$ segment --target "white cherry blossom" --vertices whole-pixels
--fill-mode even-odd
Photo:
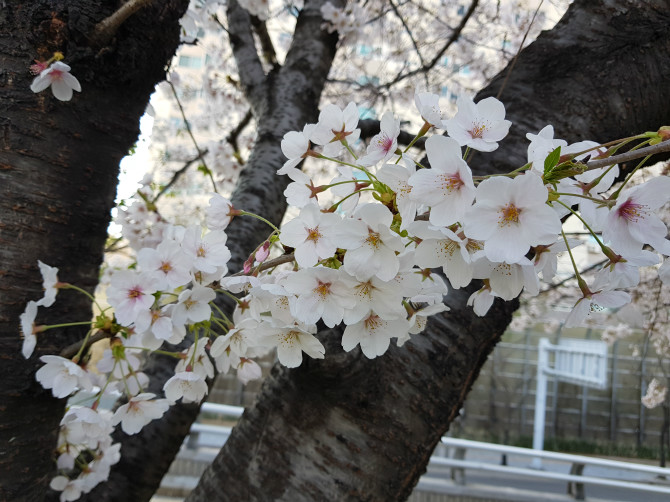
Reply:
[[[347,250],[344,260],[344,269],[350,274],[361,280],[367,279],[375,275],[386,282],[395,277],[399,269],[399,263],[396,253],[404,251],[404,246],[399,236],[390,230],[393,217],[392,213],[384,206],[380,204],[370,203],[358,207],[352,218],[345,219],[340,225],[337,239],[338,247]]]
[[[50,66],[42,71],[33,81],[30,88],[34,93],[39,93],[50,86],[53,94],[59,101],[67,101],[71,100],[74,90],[81,93],[81,86],[78,80],[70,73],[71,67],[64,63],[57,61]]]
[[[110,306],[114,307],[117,321],[122,325],[127,326],[133,323],[141,312],[149,310],[155,299],[152,295],[157,291],[156,281],[150,274],[137,272],[132,270],[121,270],[114,273],[111,278],[109,286],[107,290],[107,300]]]
[[[207,384],[201,376],[193,372],[178,372],[165,383],[163,389],[166,397],[170,403],[174,403],[181,398],[183,403],[200,402],[208,392]]]
[[[323,155],[330,157],[338,156],[341,152],[343,148],[342,142],[345,141],[349,144],[354,144],[358,139],[360,135],[360,129],[357,128],[359,117],[359,113],[358,108],[355,103],[351,102],[342,110],[337,105],[331,104],[325,106],[320,113],[318,122],[311,136],[312,141],[316,144],[323,146]]]
[[[111,423],[114,425],[121,423],[122,430],[127,434],[131,435],[137,433],[152,420],[161,418],[168,409],[169,405],[167,399],[154,399],[156,396],[152,393],[141,393],[129,399],[128,403],[121,406],[117,409],[112,418]]]
[[[392,112],[385,112],[382,117],[380,123],[380,132],[371,139],[366,151],[366,155],[360,158],[358,162],[363,166],[371,166],[381,162],[386,162],[394,155],[397,149],[397,141],[400,131],[400,124],[399,120],[394,118]]]
[[[283,365],[291,368],[298,367],[302,362],[302,352],[306,353],[310,357],[316,359],[324,359],[325,349],[321,343],[314,335],[317,331],[315,325],[306,325],[302,323],[296,323],[292,325],[285,325],[279,322],[273,323],[263,323],[259,328],[260,342],[266,345],[276,347],[278,360]]]
[[[498,148],[498,141],[502,140],[508,133],[511,124],[510,120],[505,120],[505,109],[503,104],[495,98],[491,97],[483,99],[476,104],[469,98],[462,96],[457,100],[458,112],[453,118],[445,122],[445,126],[450,137],[454,138],[461,147],[465,145],[476,150],[484,152],[491,152]]]
[[[37,302],[33,301],[29,301],[24,312],[20,316],[21,329],[23,338],[22,349],[22,354],[27,359],[31,356],[35,348],[37,340],[34,331],[34,323],[37,313]]]
[[[294,255],[298,264],[303,267],[310,267],[314,265],[320,260],[327,258],[333,255],[337,249],[335,229],[341,221],[340,217],[333,213],[322,213],[316,205],[308,204],[302,208],[298,217],[294,218],[283,225],[279,237],[282,244],[295,248]]]
[[[490,178],[482,182],[476,189],[476,202],[466,215],[463,223],[465,235],[471,238],[484,241],[484,251],[488,259],[494,262],[514,263],[520,261],[533,245],[554,243],[562,227],[560,219],[546,203],[548,194],[539,176],[532,173],[528,173],[512,179],[501,177]]]
[[[465,213],[472,203],[475,195],[475,189],[470,168],[461,157],[461,148],[455,140],[441,136],[432,136],[426,142],[426,152],[431,166],[430,169],[420,169],[408,179],[408,184],[412,186],[410,197],[417,202],[431,207],[429,221],[435,226],[448,226],[462,220]]]
[[[56,286],[59,282],[57,276],[58,272],[58,268],[49,266],[38,260],[38,264],[43,280],[44,297],[37,302],[37,306],[51,307],[55,301],[58,290]]]
[[[50,355],[40,356],[40,361],[46,364],[36,372],[36,378],[41,385],[46,389],[52,389],[53,397],[60,398],[67,397],[77,389],[92,390],[92,384],[85,370],[73,362],[60,356]]]

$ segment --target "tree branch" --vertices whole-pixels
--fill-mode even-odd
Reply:
[[[654,145],[645,147],[639,149],[633,150],[617,155],[602,159],[598,159],[590,161],[586,164],[587,170],[591,170],[629,161],[656,154],[666,152],[670,152],[670,139]]]
[[[251,23],[259,39],[261,46],[263,57],[267,63],[269,63],[275,70],[280,66],[277,59],[275,49],[271,39],[267,30],[267,26],[265,22],[261,20],[256,16],[251,16]]]
[[[190,166],[198,160],[202,159],[208,152],[207,148],[206,150],[201,151],[193,158],[187,161],[186,162],[183,167],[174,172],[172,177],[170,181],[158,192],[151,202],[155,204],[161,196],[171,188],[186,171]]]
[[[99,46],[104,46],[108,44],[122,24],[133,14],[146,5],[152,2],[152,0],[129,0],[110,16],[99,22],[93,29],[89,37],[92,44]]]
[[[257,109],[261,106],[262,102],[261,88],[267,79],[256,48],[251,28],[251,17],[247,11],[240,6],[236,0],[231,0],[228,4],[227,14],[228,20],[228,33],[242,88],[245,95],[256,115],[260,113]]]

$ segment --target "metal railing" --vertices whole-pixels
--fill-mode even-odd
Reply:
[[[450,494],[456,486],[461,490],[467,486],[466,470],[499,473],[531,479],[540,479],[566,482],[566,499],[585,500],[585,485],[597,485],[614,488],[623,488],[644,493],[670,494],[670,483],[664,479],[670,476],[670,469],[629,462],[625,462],[585,456],[544,451],[447,437],[443,437],[438,447],[430,460],[427,473],[425,473],[416,489],[437,493]],[[219,448],[224,444],[231,432],[232,427],[220,425],[205,424],[196,422],[192,425],[190,434],[180,455],[191,456],[200,449]],[[484,452],[496,454],[503,458],[520,457],[529,464],[532,458],[537,457],[554,462],[563,462],[569,473],[552,470],[539,470],[527,466],[511,465],[479,459],[473,460],[467,458],[467,452]],[[222,416],[236,419],[242,415],[244,408],[234,406],[204,403],[201,410],[202,413]],[[623,479],[618,473],[616,478],[591,474],[583,475],[584,470],[591,468],[612,469],[640,474],[649,474],[647,479]],[[211,461],[214,454],[210,453],[200,457]],[[190,480],[188,484],[191,488],[198,480]],[[448,474],[443,471],[449,469]]]

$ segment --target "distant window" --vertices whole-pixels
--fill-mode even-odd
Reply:
[[[358,83],[363,86],[366,85],[371,85],[376,86],[380,84],[380,79],[377,77],[371,76],[373,77],[367,76],[362,76],[358,79]]]
[[[451,93],[449,98],[451,103],[456,103],[458,99],[458,95],[453,93]]]
[[[447,86],[441,86],[440,92],[440,96],[444,97],[448,97],[449,93],[448,88]]]
[[[377,118],[376,111],[372,108],[363,107],[359,107],[359,115],[361,120],[366,119],[373,119]]]
[[[465,65],[460,68],[460,72],[459,73],[463,75],[469,75],[470,73],[470,69],[468,65]]]
[[[504,40],[502,43],[502,49],[505,50],[509,50],[511,47],[511,42],[508,40]]]
[[[466,12],[466,9],[464,5],[459,5],[458,7],[457,14],[460,16],[464,16]]]
[[[442,57],[440,61],[443,66],[447,67],[449,64],[449,57],[445,56],[443,57]]]
[[[199,28],[197,32],[197,38],[201,38],[205,36],[205,32],[203,28]]]
[[[203,63],[202,58],[190,56],[182,55],[179,59],[178,65],[182,67],[198,69],[201,68]]]

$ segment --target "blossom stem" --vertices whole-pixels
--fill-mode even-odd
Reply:
[[[582,289],[582,284],[586,285],[584,281],[579,273],[578,268],[575,261],[568,242],[565,232],[561,228],[561,234],[566,245],[567,250],[575,273],[575,276],[581,289]]]
[[[317,154],[317,158],[327,160],[356,169],[362,171],[372,180],[374,177],[375,181],[377,178],[370,172],[365,168],[361,166],[343,161],[341,160],[325,156],[322,154]]]
[[[602,242],[588,224],[581,216],[581,215],[566,204],[559,200],[558,203],[562,205],[567,209],[580,220],[592,236],[596,241],[604,254],[608,255],[609,249]]]
[[[346,140],[341,140],[342,143],[355,160],[358,160],[358,158]]]
[[[273,223],[261,216],[254,213],[249,212],[241,210],[240,210],[239,214],[245,216],[250,216],[262,221],[271,227],[275,232],[279,232],[279,231],[278,227],[273,224]]]
[[[611,200],[616,200],[622,190],[630,180],[637,170],[641,168],[652,155],[648,155],[643,158],[641,162],[634,168],[621,185],[610,197]]]
[[[588,196],[581,194],[577,194],[558,192],[552,192],[554,195],[574,197],[581,198],[592,201],[593,202],[601,204],[606,203],[604,200]],[[561,202],[562,204],[561,200],[556,202]]]
[[[72,359],[73,362],[78,363],[85,349],[88,345],[88,341],[92,333],[92,330],[88,330],[87,333],[82,342],[82,344],[78,351]]]
[[[50,325],[44,325],[40,327],[41,332],[49,330],[49,329],[66,327],[90,325],[92,324],[91,321],[81,321],[83,322],[78,322],[66,323]]]
[[[210,304],[213,306],[222,317],[222,319],[228,326],[232,326],[233,324],[225,313],[214,303]],[[223,291],[225,295],[226,294],[235,299],[238,303],[239,305],[240,301],[240,300],[229,292],[225,291]],[[218,321],[217,317],[212,320]],[[223,325],[224,329],[226,329]]]
[[[103,312],[107,309],[103,309],[97,302],[94,296],[85,290],[81,288],[70,283],[62,283],[62,289],[72,289],[81,293],[88,297],[93,303],[101,312]]]
[[[341,204],[350,197],[363,191],[375,191],[375,189],[371,188],[364,188],[353,192],[331,206],[330,205],[329,211],[335,211],[338,207]]]

